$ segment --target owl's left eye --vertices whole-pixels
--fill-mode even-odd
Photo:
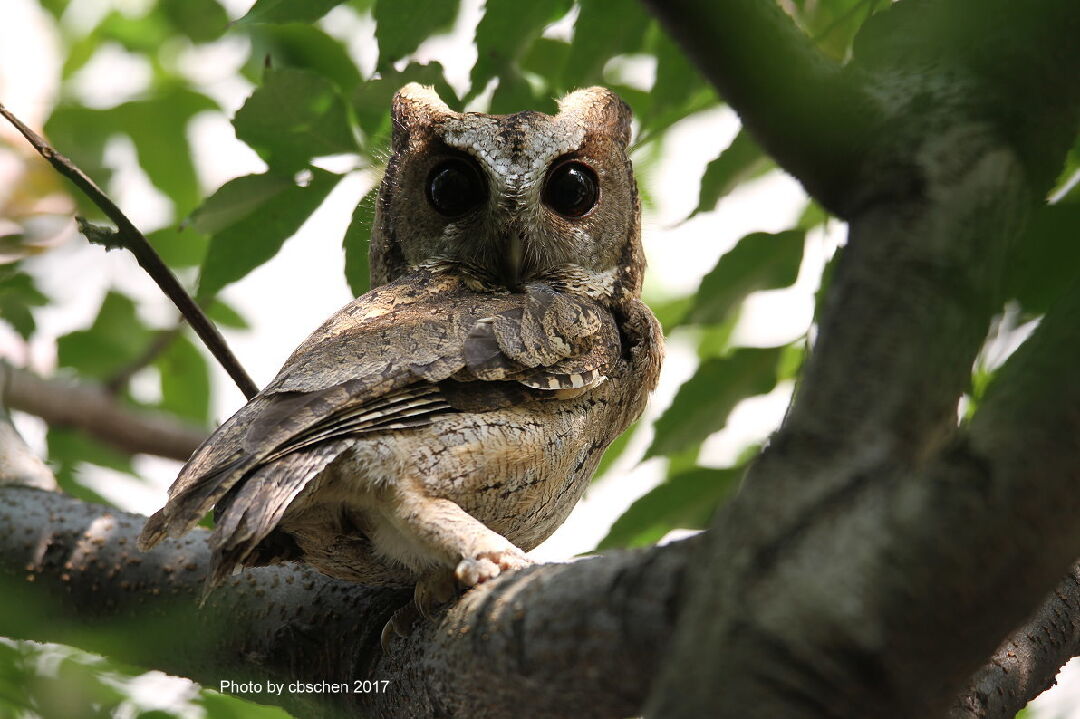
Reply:
[[[582,162],[569,161],[558,165],[550,172],[543,190],[543,200],[549,207],[562,216],[572,218],[582,217],[594,208],[599,199],[599,184],[594,171]]]
[[[468,161],[455,158],[440,163],[430,173],[427,184],[427,197],[434,210],[447,217],[459,217],[480,204],[485,199],[485,185],[477,169]]]

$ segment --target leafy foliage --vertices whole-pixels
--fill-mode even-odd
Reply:
[[[648,545],[658,541],[673,528],[705,529],[717,508],[734,491],[745,468],[741,467],[718,469],[698,467],[674,475],[640,498],[614,523],[609,532],[597,546],[598,550]]]
[[[681,387],[672,404],[656,422],[654,438],[645,456],[674,455],[699,445],[706,438],[726,425],[728,415],[738,402],[748,397],[764,394],[772,390],[776,383],[781,352],[779,348],[761,349],[740,347],[725,357],[709,359],[701,363],[695,375]]]

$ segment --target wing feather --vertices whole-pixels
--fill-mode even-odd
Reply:
[[[219,584],[245,562],[259,544],[275,527],[289,505],[325,467],[353,444],[351,440],[339,440],[292,453],[262,466],[245,483],[236,486],[236,491],[225,499],[216,525],[209,542],[213,558],[211,571],[204,589],[204,594]]]

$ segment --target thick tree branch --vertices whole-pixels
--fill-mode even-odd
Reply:
[[[259,390],[231,351],[214,324],[185,290],[144,236],[130,221],[118,206],[84,173],[0,103],[0,114],[14,126],[44,159],[48,161],[58,172],[66,177],[117,225],[116,232],[90,224],[81,218],[76,218],[81,231],[90,241],[110,247],[122,246],[133,254],[140,265],[178,309],[199,337],[249,400]]]
[[[5,612],[0,615],[0,635],[70,643],[123,660],[188,676],[216,689],[221,681],[336,682],[350,686],[355,679],[387,680],[385,693],[244,695],[264,702],[281,704],[303,716],[324,716],[331,712],[379,717],[518,717],[526,706],[529,717],[622,717],[639,712],[679,612],[682,578],[696,541],[642,551],[617,553],[563,565],[542,565],[509,575],[469,592],[436,621],[418,626],[408,638],[396,640],[388,657],[379,652],[379,632],[392,610],[408,599],[409,591],[373,589],[328,579],[308,569],[290,566],[245,571],[214,593],[202,611],[194,606],[208,560],[206,533],[200,530],[143,554],[133,548],[144,518],[29,489],[0,487],[0,583],[4,583]],[[154,636],[154,642],[130,641],[135,633]]]
[[[1013,632],[994,654],[989,662],[973,675],[968,689],[958,698],[949,715],[949,719],[1012,719],[1031,699],[1052,686],[1060,667],[1073,657],[1080,654],[1080,564],[1074,564],[1069,573],[1027,623]]]
[[[968,440],[956,436],[956,404],[999,298],[999,283],[1008,249],[1054,171],[1053,163],[1030,158],[1025,138],[1032,127],[1052,128],[1052,144],[1077,127],[1079,87],[1061,71],[1080,63],[1080,46],[1075,42],[1080,6],[1064,0],[1045,0],[1020,7],[995,0],[906,0],[902,14],[882,13],[880,22],[937,18],[949,6],[945,33],[895,33],[900,39],[857,68],[889,114],[875,132],[875,145],[864,154],[851,202],[849,242],[830,288],[818,339],[784,426],[749,473],[743,489],[718,520],[709,539],[707,568],[694,581],[669,660],[650,702],[649,716],[698,717],[922,716],[940,712],[1006,634],[1021,622],[1080,553],[1080,537],[1075,530],[1079,398],[1053,390],[1072,381],[1063,366],[1080,342],[1058,321],[1046,323],[1033,342],[1038,357],[1060,340],[1058,364],[1044,368],[1033,359],[1024,374],[1048,383],[1021,402],[989,396]],[[1039,87],[1022,123],[1011,123],[987,103],[986,87],[1000,80],[979,76],[983,56],[992,56],[1004,87]],[[978,25],[984,33],[950,35],[960,18],[995,17]],[[1035,44],[1055,62],[1028,61]],[[954,41],[962,46],[945,53],[937,46]],[[1011,23],[1017,13],[1037,20]],[[1066,145],[1056,144],[1058,164]]]
[[[817,50],[773,0],[643,0],[735,111],[754,138],[778,163],[796,177],[823,206],[842,217],[847,215],[847,197],[856,180],[861,153],[872,129],[879,124],[877,105],[855,78]]]
[[[43,378],[0,361],[0,405],[38,416],[51,425],[74,427],[124,452],[150,454],[185,461],[206,437],[206,431],[162,414],[135,409],[124,405],[101,389],[60,380]]]

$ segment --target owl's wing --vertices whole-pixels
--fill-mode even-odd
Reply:
[[[557,292],[539,283],[528,286],[523,294],[484,294],[471,291],[454,276],[420,271],[361,296],[333,316],[296,350],[273,381],[222,426],[195,452],[172,486],[168,503],[145,524],[139,546],[151,547],[167,535],[177,536],[187,531],[244,478],[280,473],[270,466],[290,467],[286,503],[275,503],[271,522],[246,508],[247,525],[271,529],[286,505],[306,484],[350,445],[342,439],[370,432],[422,426],[446,412],[488,410],[557,395],[553,390],[572,388],[584,390],[603,380],[603,372],[618,361],[621,351],[620,335],[611,315],[588,299]],[[244,489],[240,487],[228,502],[233,505]]]

